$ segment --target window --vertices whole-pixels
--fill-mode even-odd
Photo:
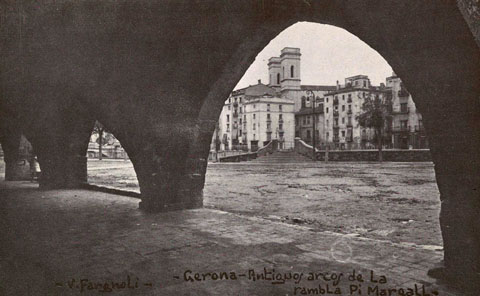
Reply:
[[[342,95],[342,100],[345,100],[345,95]]]
[[[252,127],[253,130],[256,130],[256,124],[254,123]]]
[[[326,111],[326,113],[329,113],[329,108],[327,106]]]
[[[345,137],[345,131],[342,131],[342,137]]]
[[[329,132],[327,132],[326,135],[327,141],[329,137]]]
[[[346,123],[345,122],[345,118],[343,116],[342,118],[342,124]]]
[[[241,117],[239,123],[242,124],[242,119]]]
[[[295,77],[294,76],[294,66],[292,65],[290,69],[291,78]]]
[[[303,121],[302,119],[303,125],[306,125],[306,117],[303,117]]]
[[[267,111],[270,111],[270,104],[267,104]]]
[[[231,103],[231,98],[229,98],[228,101],[228,103]]]
[[[306,106],[306,100],[305,96],[302,96],[301,101],[301,108],[305,108]]]
[[[279,114],[279,120],[283,120],[282,114]]]
[[[363,82],[363,86],[366,87],[367,87],[367,82],[365,79]]]
[[[239,108],[239,113],[242,113],[242,107]]]
[[[351,111],[353,109],[351,107],[353,106],[349,105],[348,106],[348,110]]]
[[[235,98],[235,102],[237,102],[237,98]]]
[[[231,110],[231,108],[229,104],[228,106],[228,110]]]
[[[352,117],[348,117],[348,124],[351,125],[352,123]]]
[[[239,100],[240,104],[242,101],[242,97],[240,97]]]
[[[329,102],[329,98],[327,96],[326,100],[327,104]]]
[[[279,126],[279,130],[283,130],[283,124],[280,123]]]
[[[342,105],[342,111],[345,111],[345,105]]]
[[[268,112],[267,116],[267,120],[270,120],[270,114]]]
[[[256,107],[255,103],[253,106],[253,109],[257,108]]]
[[[328,128],[329,124],[329,120],[326,120],[326,125]]]
[[[279,105],[279,111],[282,111],[282,105]]]
[[[230,124],[227,124],[227,130],[228,132],[230,128]]]
[[[226,115],[227,117],[227,122],[231,121],[230,120],[230,118],[228,114]]]
[[[307,130],[307,139],[310,139],[311,137],[311,131],[309,130]]]
[[[256,117],[256,114],[253,114],[253,119],[257,118]]]
[[[351,99],[351,94],[348,94],[348,99]]]
[[[408,111],[408,103],[402,103],[401,102],[400,107],[401,110],[399,110],[403,113],[407,113]]]
[[[277,73],[277,84],[280,84],[280,73]]]
[[[310,116],[307,116],[307,124],[310,124],[311,118]]]

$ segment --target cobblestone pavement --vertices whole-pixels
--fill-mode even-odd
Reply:
[[[0,295],[90,295],[105,294],[115,281],[113,294],[126,295],[303,295],[307,288],[326,289],[333,291],[340,289],[341,295],[349,295],[350,285],[361,285],[362,295],[367,295],[368,287],[381,289],[388,288],[423,288],[431,295],[461,295],[436,284],[425,272],[443,257],[441,251],[383,240],[314,229],[308,225],[298,225],[214,209],[203,209],[154,214],[145,214],[138,210],[138,200],[105,193],[81,190],[38,190],[35,184],[27,182],[0,182],[0,230],[2,234],[0,254]],[[364,277],[363,282],[348,280],[353,270]],[[227,272],[228,278],[216,279],[220,272]],[[263,274],[266,268],[266,280],[251,276]],[[382,275],[386,277],[387,283],[381,283]],[[316,279],[309,272],[316,272]],[[369,295],[382,295],[374,292]]]
[[[442,249],[442,239],[438,220],[440,208],[439,194],[435,179],[432,163],[357,163],[335,162],[263,164],[244,163],[210,163],[207,171],[204,195],[204,203],[206,207],[251,216],[289,223],[302,223],[318,231],[328,231],[400,243],[421,245],[427,248]],[[139,191],[135,173],[130,162],[118,161],[89,161],[89,181],[96,184]]]

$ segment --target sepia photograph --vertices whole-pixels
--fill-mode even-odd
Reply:
[[[221,295],[250,296],[279,295],[420,296],[480,296],[480,2],[476,0],[109,0],[1,0],[0,5],[0,295]]]

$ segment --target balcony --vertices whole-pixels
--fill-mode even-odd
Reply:
[[[337,136],[338,137],[333,137],[333,142],[339,142],[339,137]]]
[[[283,123],[285,121],[283,119],[279,119],[278,121],[279,123]]]
[[[267,118],[266,121],[267,123],[271,123],[271,119],[269,118]]]
[[[352,103],[352,98],[350,97],[348,98],[347,99],[347,103]]]
[[[235,111],[233,114],[233,117],[238,117],[238,112]]]
[[[339,111],[335,111],[334,109],[333,114],[333,116],[336,117],[340,116],[339,115]]]
[[[408,107],[406,108],[401,108],[398,110],[393,110],[393,112],[391,113],[396,114],[409,114],[410,110],[410,108]]]
[[[404,89],[402,89],[398,91],[398,96],[401,97],[408,97],[410,95],[409,92]]]
[[[348,111],[347,109],[347,114],[352,114],[352,110],[350,108]]]
[[[409,132],[410,130],[410,126],[394,126],[392,129],[393,132]]]
[[[347,135],[346,140],[348,142],[353,142],[353,135]]]
[[[416,125],[414,126],[415,132],[424,132],[425,130],[423,125]]]

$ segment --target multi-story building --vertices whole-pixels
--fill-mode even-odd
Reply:
[[[402,85],[401,80],[394,74],[386,79],[387,85],[372,86],[367,75],[358,75],[345,78],[345,84],[333,86],[323,85],[301,85],[300,67],[301,55],[299,48],[285,47],[279,57],[271,57],[268,62],[269,84],[265,86],[259,79],[258,84],[233,91],[225,103],[212,142],[212,148],[217,151],[230,150],[255,150],[262,147],[272,139],[278,139],[282,148],[293,147],[294,137],[299,137],[307,143],[312,144],[314,136],[316,147],[322,149],[328,146],[332,149],[361,149],[376,148],[377,141],[374,129],[360,127],[357,118],[363,112],[362,107],[366,97],[377,97],[387,104],[389,114],[383,134],[383,148],[424,148],[428,147],[420,114],[416,110],[412,98]]]
[[[324,98],[317,98],[316,96],[315,109],[312,104],[313,104],[314,100],[303,98],[301,108],[298,112],[295,113],[295,136],[300,138],[308,144],[313,145],[313,138],[315,135],[315,146],[318,148],[322,148],[322,144],[325,143],[324,122],[325,124],[324,115]]]
[[[393,73],[392,76],[386,78],[386,83],[392,92],[392,138],[393,148],[404,149],[417,149],[428,148],[428,143],[422,121],[422,115],[418,112],[410,94],[405,88],[400,78]]]
[[[341,85],[337,82],[336,90],[330,92],[324,96],[325,140],[325,144],[334,149],[362,149],[375,147],[375,133],[373,129],[361,127],[356,118],[363,112],[362,107],[366,97],[378,97],[384,102],[391,99],[391,90],[386,88],[383,84],[379,87],[372,86],[368,77],[364,75],[358,75],[356,76],[345,78],[345,85]],[[385,145],[389,146],[389,143],[384,141]]]
[[[226,101],[221,114],[212,142],[213,147],[218,151],[229,150],[246,150],[255,151],[268,143],[271,139],[277,139],[279,143],[279,147],[285,149],[293,147],[294,139],[294,104],[292,100],[280,97],[280,95],[275,89],[263,84],[259,80],[257,85],[251,86],[234,91]]]

